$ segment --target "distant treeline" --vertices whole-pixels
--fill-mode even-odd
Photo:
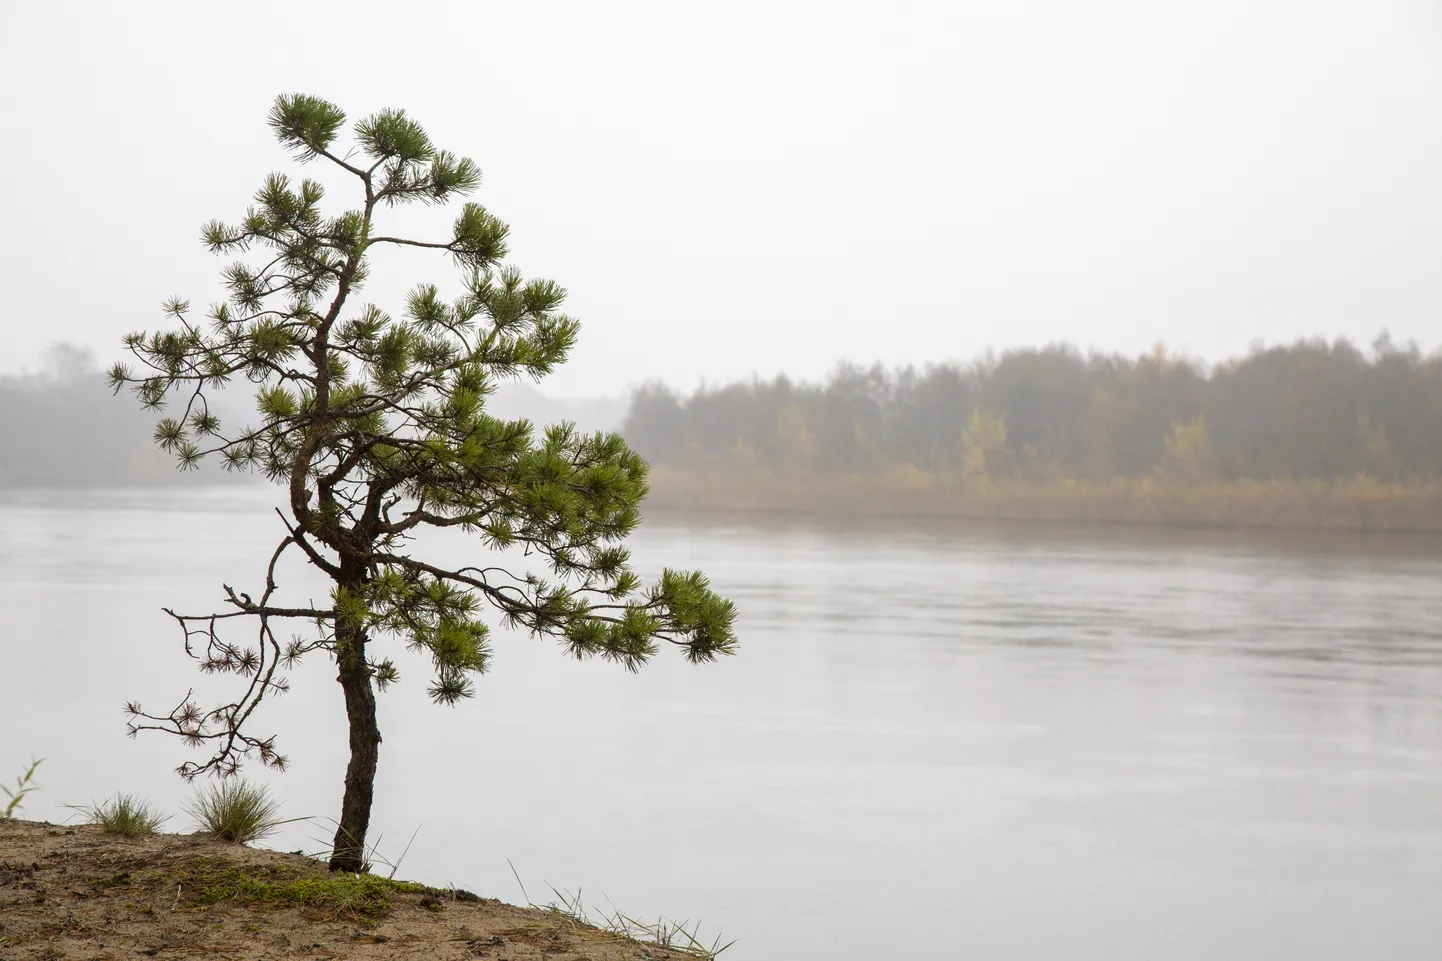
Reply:
[[[49,349],[39,373],[0,376],[0,487],[38,487],[69,488],[233,482],[246,480],[208,465],[185,475],[176,470],[174,459],[158,450],[152,439],[157,415],[142,410],[131,396],[113,397],[91,351],[62,343]]]
[[[1018,350],[970,363],[896,369],[843,365],[824,383],[798,383],[783,377],[700,389],[687,395],[656,384],[634,393],[621,430],[654,467],[648,507],[932,514],[998,518],[1442,530],[1442,357],[1381,338],[1365,352],[1348,343],[1311,341],[1264,350],[1212,367],[1158,349],[1142,357],[1088,354],[1066,347]],[[52,350],[41,373],[0,377],[0,486],[85,486],[256,481],[209,466],[185,475],[151,441],[155,419],[128,396],[111,397],[89,351],[61,344]],[[619,403],[563,404],[508,384],[490,404],[497,416],[580,419],[587,430],[613,425]],[[245,417],[250,404],[244,390],[224,400],[226,421]]]
[[[653,463],[651,507],[700,509],[923,514],[1006,519],[1442,531],[1442,357],[1395,345],[1383,336],[1367,354],[1346,342],[1311,341],[1267,349],[1212,367],[1157,349],[1141,358],[1088,354],[1063,346],[1013,351],[972,363],[892,370],[843,365],[823,384],[796,383],[783,377],[700,389],[687,396],[655,384],[636,393],[622,432]]]
[[[1064,346],[1019,350],[974,363],[891,370],[844,365],[824,384],[796,383],[784,377],[701,389],[686,397],[665,386],[651,385],[636,392],[622,432],[654,464],[700,471],[757,470],[875,475],[903,465],[936,474],[1041,480],[1160,476],[1189,480],[1341,480],[1365,476],[1385,482],[1442,478],[1442,356],[1424,356],[1415,345],[1399,347],[1383,336],[1365,353],[1348,342],[1309,341],[1263,350],[1210,368],[1160,349],[1139,358],[1085,353]]]
[[[93,352],[76,344],[58,343],[45,352],[37,372],[0,375],[0,488],[31,487],[68,488],[262,482],[259,474],[225,472],[214,457],[202,463],[198,470],[180,472],[173,456],[163,453],[152,440],[159,413],[143,410],[129,391],[113,396]],[[496,416],[512,419],[527,417],[538,423],[569,419],[585,430],[614,430],[624,411],[623,398],[581,401],[554,400],[523,384],[506,382],[490,397],[489,408]],[[212,407],[228,429],[254,422],[252,387],[243,380],[227,391],[209,394]]]

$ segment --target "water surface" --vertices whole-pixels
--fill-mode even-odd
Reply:
[[[1442,549],[1429,540],[977,527],[905,522],[853,524],[653,516],[633,540],[639,567],[700,566],[740,607],[741,656],[698,668],[666,655],[635,677],[612,665],[566,661],[550,643],[503,635],[475,700],[452,711],[425,701],[424,664],[401,653],[402,684],[382,697],[383,756],[373,832],[383,857],[397,858],[418,828],[399,874],[519,901],[512,861],[533,900],[550,900],[549,884],[634,913],[706,920],[703,930],[741,938],[727,959],[967,957],[1101,959],[1439,958],[1442,942]],[[194,673],[162,604],[196,612],[216,603],[222,581],[252,590],[282,530],[260,491],[5,493],[0,505],[0,767],[16,768],[33,752],[47,758],[28,816],[65,819],[66,808],[118,789],[142,792],[175,811],[189,790],[169,771],[189,754],[163,736],[126,740],[119,706],[131,697],[162,711],[192,687],[211,701],[232,682]],[[344,713],[332,670],[319,661],[299,668],[292,692],[262,717],[294,761],[291,773],[269,776],[291,815],[333,815],[344,764]],[[291,825],[275,847],[317,849],[326,825]],[[324,596],[323,582],[293,569],[282,580],[295,599]],[[461,543],[435,545],[452,560],[469,556]]]

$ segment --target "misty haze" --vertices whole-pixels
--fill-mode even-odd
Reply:
[[[805,959],[1434,959],[1442,955],[1442,8],[1431,0],[819,4],[327,3],[12,5],[0,13],[0,71],[9,90],[0,237],[6,283],[0,398],[0,959],[178,958]]]

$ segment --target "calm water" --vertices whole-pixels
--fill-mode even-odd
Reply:
[[[607,664],[567,662],[548,643],[502,637],[476,700],[452,711],[425,702],[423,665],[401,658],[402,684],[382,698],[382,764],[375,823],[382,855],[396,858],[419,828],[400,874],[520,900],[511,860],[535,901],[550,899],[547,883],[635,913],[705,919],[703,930],[741,939],[727,959],[1028,958],[1065,959],[1434,959],[1442,955],[1442,546],[1420,542],[950,528],[944,525],[815,526],[653,518],[633,542],[644,573],[666,564],[703,567],[740,605],[741,657],[697,668],[667,656],[635,677]],[[202,693],[229,689],[190,670],[161,604],[199,611],[215,601],[223,579],[248,590],[280,531],[264,490],[222,493],[10,494],[0,500],[0,769],[14,769],[33,752],[47,758],[28,816],[56,819],[116,788],[141,792],[176,810],[188,791],[170,771],[187,753],[161,736],[126,740],[119,706],[130,697],[162,710],[195,684]],[[322,662],[300,668],[293,691],[265,717],[295,761],[291,773],[270,777],[291,815],[332,815],[338,806],[345,739],[339,689]],[[274,846],[316,848],[325,826],[293,825]],[[283,581],[302,598],[323,588],[301,571]]]

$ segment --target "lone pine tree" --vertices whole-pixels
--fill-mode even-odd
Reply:
[[[434,147],[423,128],[403,111],[386,109],[356,123],[350,149],[336,145],[346,116],[337,106],[311,95],[278,97],[268,118],[276,137],[301,163],[319,161],[355,188],[357,207],[327,216],[320,182],[271,174],[238,224],[207,223],[202,236],[211,251],[239,258],[222,271],[226,296],[198,320],[180,298],[164,305],[173,329],[124,338],[139,366],[116,365],[108,375],[116,393],[128,385],[146,409],[173,411],[158,421],[154,439],[187,470],[214,456],[230,471],[258,470],[286,490],[285,533],[271,555],[258,594],[224,585],[223,609],[195,616],[166,609],[184,631],[186,649],[204,671],[236,674],[245,680],[236,700],[205,710],[189,694],[169,714],[149,714],[129,703],[130,731],[162,730],[212,752],[208,760],[180,765],[182,776],[231,775],[249,757],[279,769],[287,763],[272,737],[248,729],[265,697],[287,689],[286,670],[307,654],[324,651],[336,665],[348,718],[350,756],[330,865],[333,870],[361,871],[381,739],[374,696],[400,676],[382,641],[398,641],[431,659],[430,698],[446,706],[473,695],[473,678],[488,667],[488,608],[502,625],[557,640],[575,658],[599,656],[636,670],[668,642],[694,663],[733,653],[733,607],[700,574],[665,570],[656,584],[643,589],[622,541],[638,524],[648,468],[616,434],[583,435],[564,423],[535,436],[529,423],[489,416],[484,401],[500,380],[529,376],[537,380],[564,362],[577,336],[578,322],[560,313],[563,288],[504,265],[508,227],[477,203],[463,203],[448,239],[417,239],[385,232],[382,214],[405,204],[445,204],[473,192],[481,177],[474,161]],[[373,255],[396,246],[435,251],[460,268],[455,297],[446,300],[433,283],[415,286],[397,317],[359,298]],[[544,561],[544,576],[487,562],[453,568],[430,559],[416,535],[434,528],[460,528],[487,552],[516,548]],[[276,567],[289,552],[302,557],[334,583],[327,603],[281,604]],[[240,376],[255,386],[258,423],[229,430],[210,407],[215,391]],[[240,642],[221,637],[236,620],[251,624]]]

